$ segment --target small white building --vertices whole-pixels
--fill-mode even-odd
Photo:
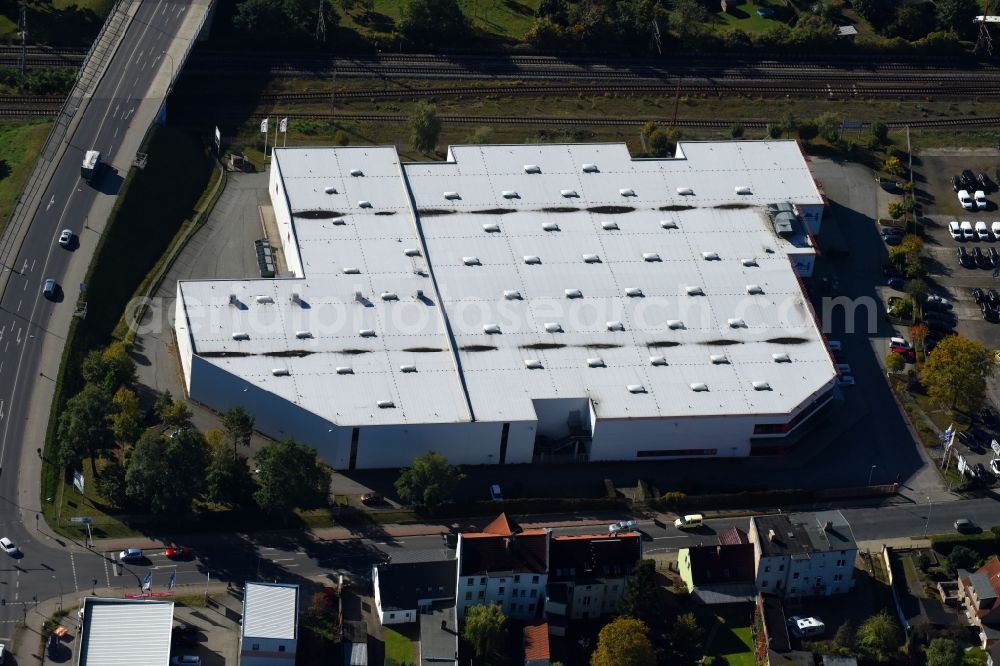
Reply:
[[[419,614],[441,604],[454,605],[456,560],[388,564],[381,564],[373,567],[373,582],[375,603],[380,623],[388,625],[416,622]]]
[[[755,584],[760,592],[785,597],[824,596],[848,592],[853,586],[854,563],[857,555],[857,547],[850,525],[840,511],[826,511],[813,513],[765,515],[751,518],[749,538],[754,547]]]
[[[142,664],[146,666],[169,666],[174,602],[137,599],[122,599],[89,597],[84,600],[82,625],[76,663],[80,666],[108,666],[116,664]]]
[[[244,589],[243,617],[239,666],[293,666],[296,658],[299,587],[295,584],[247,582]]]

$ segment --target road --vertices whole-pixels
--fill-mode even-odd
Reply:
[[[33,525],[21,525],[18,513],[18,474],[23,446],[37,448],[42,442],[25,440],[31,398],[36,382],[53,381],[39,371],[44,341],[62,341],[83,284],[63,284],[66,274],[81,274],[100,236],[88,223],[88,214],[100,197],[115,196],[133,155],[119,154],[125,135],[130,131],[137,106],[147,96],[188,9],[188,3],[179,1],[145,0],[141,5],[70,139],[69,146],[54,171],[14,262],[2,268],[11,274],[0,300],[0,497],[7,502],[0,506],[0,531],[22,546],[25,556],[10,567],[0,568],[0,637],[10,637],[13,622],[20,620],[26,603],[53,595],[70,580],[75,581],[75,556],[52,540],[36,541]],[[80,167],[84,153],[97,148],[107,166],[91,186],[80,178]],[[42,296],[42,283],[48,278],[54,278],[62,288],[51,301]],[[77,241],[67,250],[55,242],[61,229],[71,229]],[[120,174],[110,164],[126,165]]]

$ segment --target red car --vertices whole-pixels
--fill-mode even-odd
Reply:
[[[899,347],[893,347],[891,351],[898,354],[902,355],[905,361],[909,363],[915,363],[916,359],[915,351],[912,349],[906,349]]]
[[[165,552],[166,557],[170,559],[185,559],[190,558],[193,554],[191,547],[172,547],[166,549]]]

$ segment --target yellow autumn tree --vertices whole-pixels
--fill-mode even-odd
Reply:
[[[621,617],[604,626],[600,631],[597,646],[591,657],[591,666],[654,666],[656,662],[655,650],[648,636],[648,628],[642,621],[631,618]]]

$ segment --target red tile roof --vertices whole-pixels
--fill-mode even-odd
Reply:
[[[689,548],[692,577],[695,586],[731,583],[750,582],[755,579],[754,568],[754,552],[753,545],[749,543],[740,543],[734,545],[696,546]]]
[[[515,522],[507,517],[505,513],[501,513],[500,515],[485,527],[481,532],[501,536],[508,536],[521,531],[520,526]]]
[[[719,537],[720,544],[727,545],[745,544],[750,543],[748,537],[747,533],[734,526],[720,534]]]
[[[523,633],[524,637],[524,644],[525,660],[547,660],[550,658],[549,637],[549,630],[547,621],[525,625]]]
[[[485,528],[483,532],[461,534],[462,542],[460,569],[460,575],[480,574],[490,572],[519,572],[544,573],[548,570],[548,533],[543,529],[523,530],[515,523],[507,518],[505,514],[501,514]]]

